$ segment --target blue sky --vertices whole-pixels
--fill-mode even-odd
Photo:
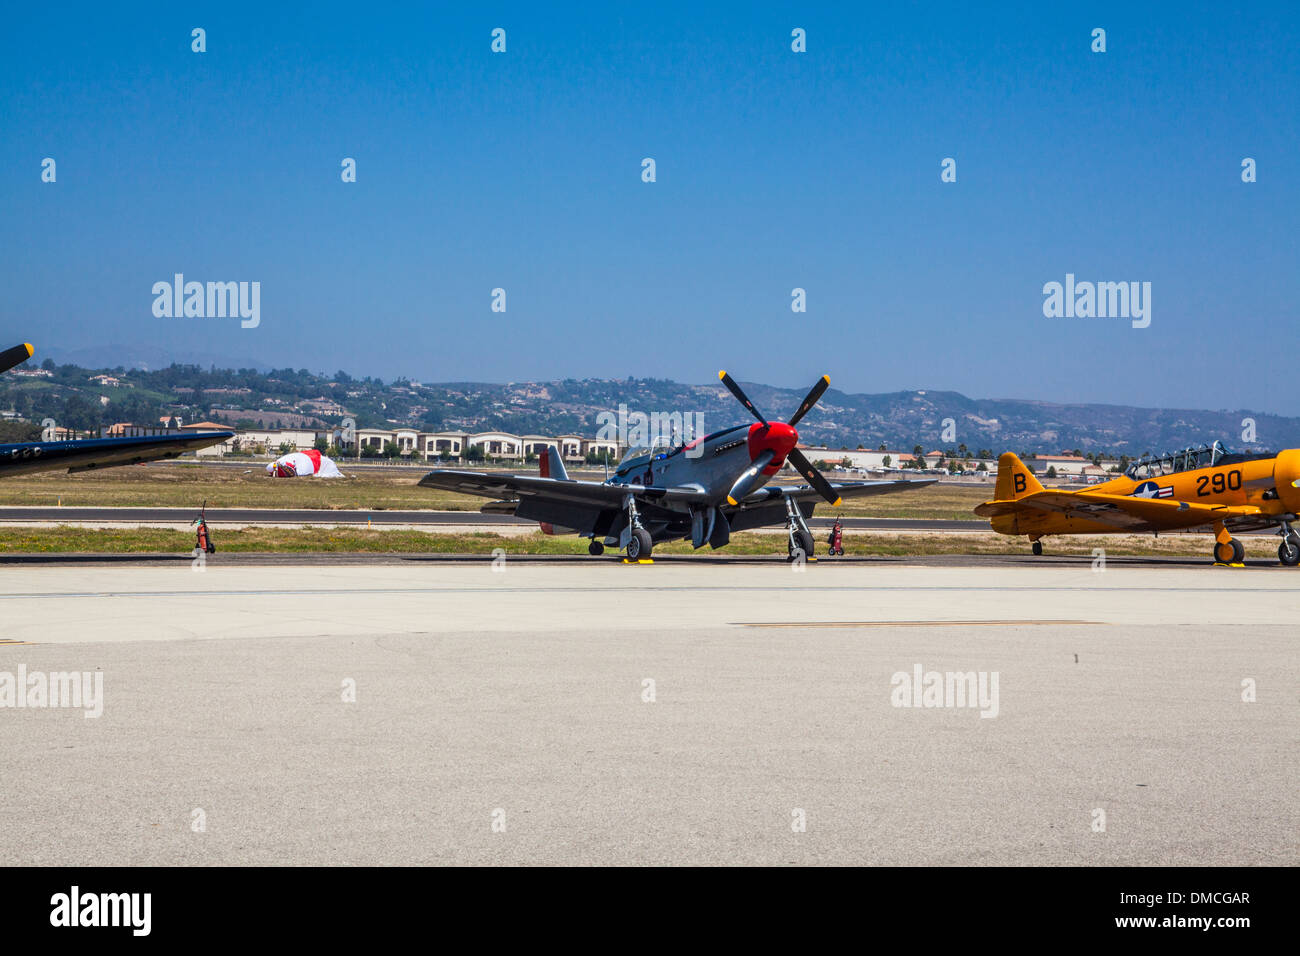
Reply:
[[[1294,4],[1040,4],[730,4],[702,12],[693,4],[491,5],[305,5],[294,11],[216,4],[11,7],[0,32],[0,220],[4,245],[0,335],[63,351],[89,347],[160,348],[179,360],[217,356],[252,364],[442,381],[648,376],[708,382],[722,366],[743,380],[802,387],[823,371],[845,390],[954,389],[972,396],[1300,412],[1296,370],[1300,121],[1300,14]],[[237,319],[155,318],[151,286],[179,271],[189,279],[261,282],[261,326],[242,330]],[[1044,317],[1042,285],[1071,272],[1083,280],[1152,282],[1152,323]],[[191,28],[207,30],[207,53],[191,53]],[[792,288],[807,289],[807,313],[791,313]],[[357,159],[357,183],[340,181],[342,158]],[[957,183],[939,181],[944,157],[957,159]],[[507,52],[490,52],[492,28],[507,30]],[[1241,182],[1242,158],[1257,160],[1258,182]],[[1107,52],[1090,52],[1092,28],[1106,29]],[[45,156],[57,160],[57,183],[40,182]],[[641,182],[642,158],[656,159],[657,183]],[[806,29],[808,52],[790,51],[793,28]],[[507,312],[490,311],[494,287],[506,288]]]

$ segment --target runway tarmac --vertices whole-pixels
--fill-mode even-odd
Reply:
[[[87,719],[80,708],[0,707],[0,794],[8,822],[0,832],[0,864],[487,863],[1297,864],[1298,616],[1300,587],[1294,573],[1165,565],[1023,563],[820,562],[799,572],[777,562],[552,563],[507,559],[504,564],[435,562],[174,566],[6,566],[0,577],[0,673],[101,672],[103,715]],[[899,707],[901,688],[916,670],[975,675],[989,692],[979,706]]]
[[[522,525],[536,527],[538,522],[497,514],[486,514],[475,511],[379,510],[273,509],[252,508],[213,509],[206,510],[207,521],[215,527],[225,524],[245,525],[272,524],[286,526],[309,524],[337,524],[493,526]],[[111,525],[115,523],[180,525],[188,527],[198,514],[194,509],[172,508],[47,507],[24,507],[0,506],[0,523],[53,523]],[[932,531],[988,531],[988,521],[844,517],[843,527],[851,529]],[[808,521],[810,527],[831,528],[834,518],[816,517]]]

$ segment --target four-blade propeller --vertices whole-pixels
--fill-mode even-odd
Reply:
[[[785,453],[785,457],[819,494],[834,506],[841,504],[841,498],[820,472],[792,445]],[[774,456],[771,451],[765,450],[758,454],[751,465],[736,481],[728,496],[729,503],[734,504],[751,491],[761,471],[770,464]],[[793,428],[821,398],[829,386],[829,376],[823,375],[809,392],[794,414],[786,424],[797,442],[797,434]],[[724,370],[719,372],[719,380],[764,427],[759,434],[766,433],[772,426],[729,374]]]

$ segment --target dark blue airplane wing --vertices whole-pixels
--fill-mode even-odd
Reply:
[[[495,498],[533,497],[599,508],[620,507],[629,492],[640,500],[659,501],[703,502],[708,500],[704,492],[681,488],[668,488],[630,484],[618,485],[587,481],[554,479],[528,475],[498,474],[450,470],[434,470],[419,481],[420,486]]]
[[[890,493],[919,488],[935,483],[938,479],[913,479],[831,483],[831,487],[844,499]],[[801,501],[811,499],[821,502],[825,500],[817,490],[807,485],[781,485],[769,484],[743,499],[740,503],[742,507],[751,507],[779,500],[784,494]]]
[[[185,452],[213,445],[233,437],[234,431],[208,431],[204,432],[186,432],[138,437],[86,439],[63,441],[0,444],[0,477],[33,472],[66,468],[73,472],[177,457]]]

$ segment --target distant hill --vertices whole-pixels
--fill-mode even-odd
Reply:
[[[1266,447],[1300,447],[1300,418],[1250,412],[1139,408],[1125,405],[1069,404],[1010,399],[973,399],[956,392],[928,390],[873,394],[850,394],[831,388],[798,428],[805,443],[849,448],[887,446],[905,451],[920,443],[928,450],[965,444],[972,453],[979,449],[1055,453],[1065,449],[1137,455],[1220,439],[1233,448],[1243,446],[1243,419],[1254,419],[1255,442]],[[592,430],[598,413],[625,403],[631,411],[702,411],[708,431],[748,420],[744,409],[719,385],[685,385],[664,380],[590,381],[469,386],[482,390],[482,397],[506,405],[493,416],[504,424],[513,419],[556,423],[537,431]],[[747,393],[765,415],[786,419],[803,399],[804,391],[744,382]],[[951,441],[944,438],[945,419],[952,419],[955,433]]]
[[[175,414],[186,420],[297,421],[298,417],[335,424],[351,416],[359,427],[413,426],[425,430],[504,430],[516,433],[595,435],[601,412],[616,412],[622,403],[630,412],[701,413],[707,432],[748,420],[746,412],[717,382],[693,385],[658,379],[593,379],[501,384],[462,382],[427,384],[404,380],[354,379],[342,370],[331,375],[288,369],[268,370],[171,365],[151,370],[126,368],[100,369],[48,362],[40,374],[33,361],[0,378],[0,411],[13,408],[30,421],[49,417],[75,428],[94,428],[114,422]],[[1267,448],[1300,447],[1300,418],[1236,410],[1155,409],[1105,404],[1070,404],[1014,399],[973,399],[956,392],[931,390],[851,395],[832,388],[798,428],[805,443],[847,448],[887,446],[908,452],[916,445],[947,450],[964,444],[969,451],[1056,453],[1065,450],[1137,455],[1220,439],[1233,448],[1243,447],[1243,419],[1253,419],[1256,444]],[[770,417],[786,419],[802,399],[805,391],[744,382],[755,403]],[[94,383],[91,376],[111,372],[115,384]],[[952,437],[944,436],[946,419],[952,419]]]

